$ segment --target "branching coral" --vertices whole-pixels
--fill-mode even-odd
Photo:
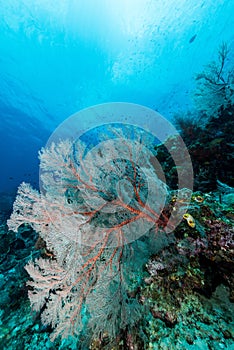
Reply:
[[[196,109],[204,113],[208,119],[212,116],[218,116],[220,110],[226,109],[228,106],[234,103],[234,74],[233,67],[228,67],[229,54],[230,54],[226,43],[223,43],[220,47],[218,54],[218,58],[217,62],[213,62],[207,65],[204,71],[196,76],[197,85],[196,89],[194,93],[194,97],[195,105]]]

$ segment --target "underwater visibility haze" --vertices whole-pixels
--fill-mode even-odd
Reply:
[[[46,349],[185,350],[200,350],[234,349],[234,85],[234,2],[230,0],[219,1],[153,0],[59,0],[55,2],[48,0],[0,1],[0,151],[1,159],[0,190],[0,348],[4,350]]]

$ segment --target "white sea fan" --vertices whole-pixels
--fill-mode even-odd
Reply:
[[[38,312],[42,310],[41,318],[43,323],[52,325],[53,329],[52,339],[58,336],[66,337],[70,335],[79,336],[83,329],[88,314],[89,316],[88,326],[92,335],[98,336],[99,332],[108,332],[110,338],[114,338],[119,332],[127,327],[132,327],[139,318],[139,303],[128,295],[130,277],[139,271],[130,261],[134,254],[139,257],[142,252],[139,248],[145,245],[133,245],[144,233],[149,238],[149,232],[155,232],[158,228],[161,213],[164,202],[160,200],[167,194],[167,188],[158,178],[140,140],[129,141],[120,131],[116,129],[116,139],[105,142],[104,146],[88,152],[82,142],[62,141],[40,151],[41,171],[41,194],[28,184],[23,183],[19,187],[12,214],[8,222],[9,228],[15,231],[24,223],[30,224],[39,234],[46,244],[45,258],[40,258],[27,264],[25,268],[31,279],[28,283],[30,301],[33,309]],[[150,249],[146,247],[143,254],[148,257]],[[135,257],[135,264],[144,261]]]

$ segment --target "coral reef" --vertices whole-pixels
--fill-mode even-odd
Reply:
[[[233,314],[234,307],[233,303],[234,277],[234,219],[227,217],[227,213],[233,213],[233,208],[218,202],[219,192],[211,194],[193,193],[192,200],[188,213],[192,213],[196,226],[187,225],[186,219],[174,230],[175,241],[151,258],[146,266],[149,275],[145,279],[146,287],[142,289],[141,296],[143,303],[149,307],[151,316],[146,327],[148,334],[146,349],[199,349],[207,349],[230,348],[234,345],[234,334],[232,328],[234,323]],[[223,311],[217,304],[223,304]],[[222,322],[217,321],[222,317]]]
[[[168,350],[172,349],[185,350],[189,349],[194,350],[204,350],[233,349],[234,344],[233,319],[233,315],[234,307],[228,303],[226,287],[222,286],[218,287],[210,299],[205,298],[196,293],[185,294],[176,292],[170,293],[167,290],[152,283],[146,292],[147,301],[151,306],[151,316],[148,317],[148,323],[146,326],[146,332],[148,341],[144,348],[148,350]]]
[[[222,44],[220,48],[217,62],[210,63],[196,78],[196,88],[194,93],[195,101],[195,108],[189,111],[177,113],[174,117],[174,122],[180,133],[188,149],[192,161],[194,173],[194,187],[195,191],[200,190],[204,192],[214,191],[217,187],[217,179],[231,186],[234,186],[234,181],[232,165],[234,158],[234,152],[233,133],[231,132],[234,128],[234,77],[232,64],[230,60],[231,55],[228,51],[227,44]],[[167,182],[171,188],[176,189],[177,179],[177,171],[171,156],[171,150],[175,147],[179,146],[177,137],[173,137],[168,139],[166,143],[167,149],[164,144],[156,146],[156,155],[167,175]]]
[[[96,157],[88,160],[96,165],[82,163],[85,150],[81,144],[76,151],[71,145],[61,143],[41,152],[43,190],[41,194],[24,183],[20,186],[13,213],[8,223],[11,230],[7,229],[6,220],[10,213],[1,213],[0,246],[0,348],[4,350],[26,349],[91,350],[111,349],[116,350],[199,350],[234,349],[234,181],[232,165],[234,154],[233,131],[234,127],[233,73],[227,63],[228,51],[224,43],[220,49],[218,61],[207,66],[204,72],[197,76],[197,88],[194,94],[198,111],[176,115],[176,123],[187,146],[193,163],[195,184],[187,212],[181,215],[182,220],[172,233],[166,234],[164,229],[171,214],[179,209],[174,204],[180,200],[183,208],[188,197],[178,199],[178,170],[171,156],[172,150],[181,150],[180,138],[171,136],[163,144],[155,146],[155,154],[164,171],[168,187],[152,172],[150,159],[146,159],[142,167],[135,166],[131,158],[134,153],[141,160],[141,149],[127,145],[129,160],[119,161],[119,152],[112,148],[115,159],[102,167],[100,173],[95,167],[103,156],[101,149]],[[156,182],[160,196],[164,193],[166,205],[162,211],[160,206],[155,208],[155,192],[149,206],[143,201],[147,198],[146,177]],[[186,182],[187,174],[182,161],[180,172]],[[88,243],[81,248],[77,235]],[[124,175],[132,185],[120,181]],[[35,312],[31,312],[28,294]],[[127,237],[130,242],[123,241]],[[126,225],[129,230],[124,231]]]
[[[225,195],[229,195],[232,189],[223,184],[219,184],[219,190],[211,193],[194,192],[188,211],[195,223],[194,227],[188,225],[187,217],[183,220],[166,242],[160,245],[157,241],[157,250],[148,261],[144,258],[145,253],[142,245],[148,246],[143,240],[137,243],[142,255],[138,261],[132,258],[127,262],[127,266],[135,267],[135,274],[128,286],[127,294],[129,302],[137,301],[141,308],[141,318],[131,327],[126,327],[121,330],[116,337],[111,339],[109,332],[101,332],[102,327],[99,322],[100,337],[94,336],[86,348],[91,350],[112,349],[119,350],[132,349],[136,350],[149,349],[201,349],[214,350],[222,348],[231,349],[234,345],[233,320],[234,310],[233,298],[234,276],[234,233],[233,229],[234,219],[233,207],[225,200]],[[38,315],[30,313],[30,307],[26,293],[27,289],[25,285],[27,279],[26,272],[22,276],[23,271],[24,259],[20,259],[21,254],[26,255],[28,261],[32,247],[28,242],[32,240],[36,242],[37,235],[27,224],[19,228],[16,238],[24,241],[24,249],[22,242],[15,240],[15,234],[3,230],[2,241],[11,246],[14,242],[14,249],[2,263],[3,270],[7,269],[8,283],[2,284],[2,289],[8,296],[9,309],[4,310],[5,304],[1,306],[1,331],[0,344],[3,349],[29,348],[68,349],[81,349],[80,341],[73,338],[63,340],[55,339],[53,344],[48,337],[52,332],[51,326],[42,324]],[[94,306],[93,312],[98,316],[109,311],[110,307],[102,302],[112,303],[112,299],[105,298],[100,294],[100,299]],[[43,244],[37,242],[36,247],[41,249],[41,253],[45,255],[45,259],[49,259]],[[176,191],[171,191],[168,206],[173,206]],[[14,262],[19,253],[20,269]],[[19,294],[11,294],[14,283]],[[34,248],[33,253],[34,257],[39,256],[39,251]],[[145,270],[138,268],[145,262]],[[156,238],[160,242],[160,235]]]
[[[210,117],[206,124],[205,130],[197,118],[194,119],[191,113],[186,116],[182,115],[179,116],[176,123],[180,129],[181,135],[188,149],[192,161],[194,174],[194,187],[195,191],[199,191],[208,192],[217,189],[217,179],[233,187],[234,181],[232,164],[234,161],[234,147],[232,130],[234,129],[234,105],[230,105],[218,113],[219,115]],[[165,172],[168,185],[172,188],[176,189],[177,181],[177,170],[170,155],[172,147],[178,147],[178,141],[175,136],[166,141],[167,150],[163,144],[155,147],[156,155]]]

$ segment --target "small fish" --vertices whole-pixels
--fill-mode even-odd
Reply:
[[[172,203],[173,202],[183,203],[187,201],[187,199],[186,198],[182,198],[178,200],[177,196],[174,195],[171,199]]]
[[[187,221],[188,225],[192,228],[194,228],[196,224],[195,225],[195,221],[191,214],[186,213],[186,214],[183,215],[183,218]]]
[[[194,35],[190,38],[189,43],[192,43],[195,39],[197,35],[196,33],[195,35]]]
[[[203,197],[199,195],[195,196],[192,196],[192,199],[195,201],[199,203],[202,203],[204,201],[204,197]]]

